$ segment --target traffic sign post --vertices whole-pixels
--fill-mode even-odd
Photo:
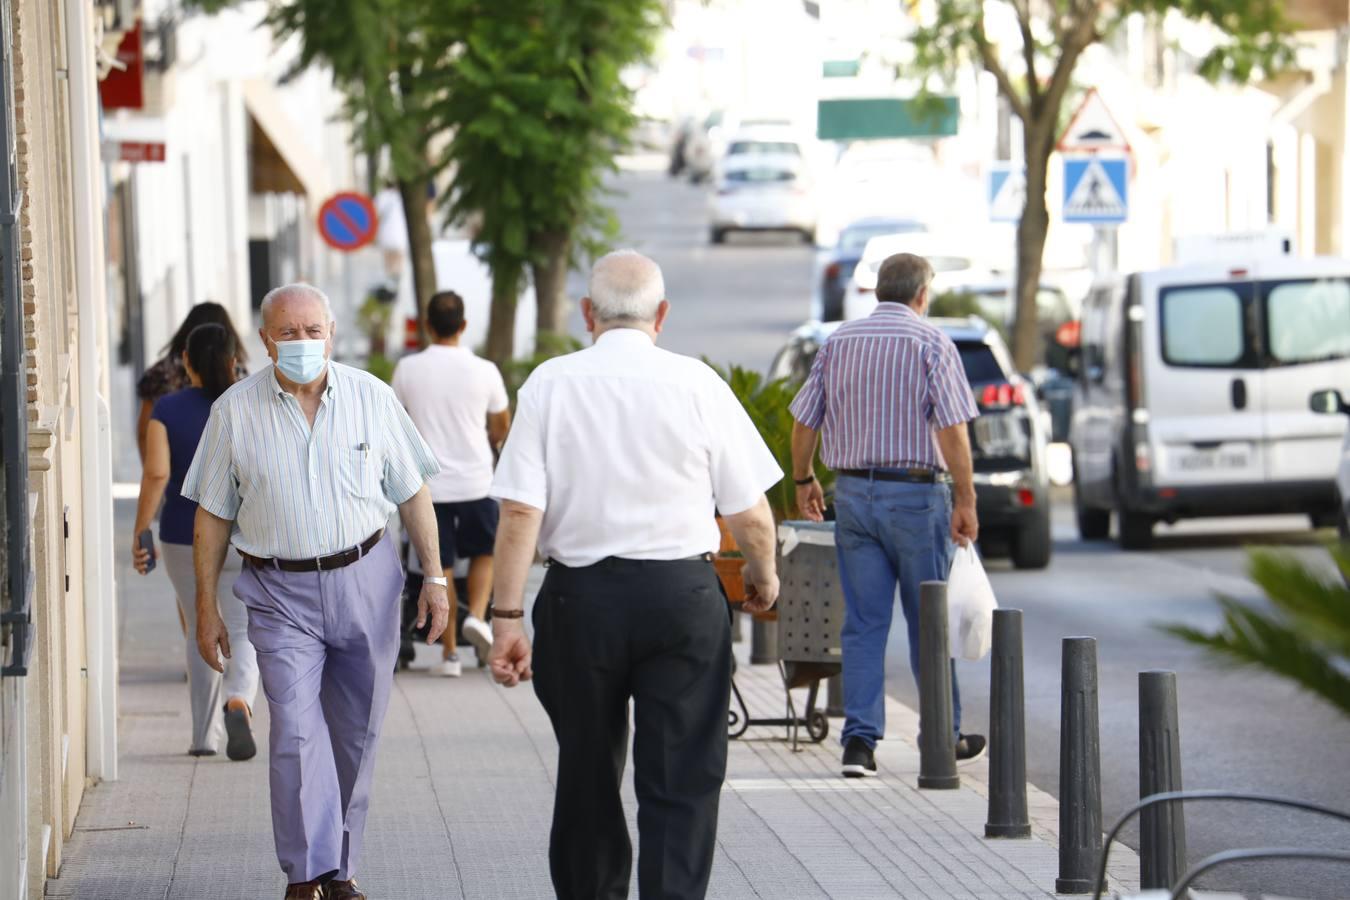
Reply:
[[[1129,163],[1125,156],[1064,157],[1064,197],[1062,219],[1067,223],[1084,223],[1098,225],[1116,225],[1125,222],[1128,217],[1128,185]]]
[[[992,222],[1016,223],[1020,221],[1025,207],[1026,193],[1025,168],[1018,164],[1003,162],[996,162],[989,169],[987,191],[989,217]]]
[[[378,217],[373,204],[367,196],[354,192],[341,192],[328,199],[321,207],[318,214],[318,227],[321,236],[330,247],[343,252],[350,252],[361,248],[374,241],[378,225]]]

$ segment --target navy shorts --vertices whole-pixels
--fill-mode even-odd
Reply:
[[[433,503],[438,526],[441,564],[448,571],[458,559],[492,555],[499,518],[499,506],[496,500],[489,498],[474,501]]]

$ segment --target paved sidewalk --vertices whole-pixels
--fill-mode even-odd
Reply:
[[[837,719],[826,742],[794,754],[779,730],[755,729],[731,746],[729,777],[723,795],[719,843],[709,896],[726,900],[762,897],[778,900],[897,898],[1052,897],[1056,868],[1054,799],[1032,790],[1035,837],[1021,841],[984,840],[983,763],[961,769],[965,784],[960,791],[917,791],[916,715],[889,701],[890,733],[877,754],[883,778],[847,781],[838,776]],[[465,649],[465,677],[445,680],[418,668],[398,675],[381,745],[360,884],[372,898],[521,898],[531,900],[552,896],[545,859],[555,771],[555,744],[546,718],[529,688],[507,690],[494,685]],[[163,572],[142,579],[124,570],[122,585],[121,779],[87,792],[60,878],[48,882],[47,896],[91,900],[281,897],[283,883],[272,854],[265,740],[255,761],[195,760],[185,756],[190,722],[179,629]],[[774,667],[741,665],[738,682],[754,715],[781,715],[781,695]],[[1122,846],[1112,870],[1131,888],[1138,860]],[[268,726],[263,704],[255,728],[264,739]],[[428,665],[436,653],[422,647],[418,663]],[[627,792],[631,828],[635,808],[630,785]]]

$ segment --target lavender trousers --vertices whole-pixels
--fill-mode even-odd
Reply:
[[[397,654],[400,605],[404,576],[391,537],[386,536],[367,556],[344,568],[329,571],[296,573],[246,566],[233,591],[248,609],[249,637],[254,647],[270,714],[270,784],[274,839],[279,862],[290,884],[330,877],[346,880],[354,876],[362,846],[379,732],[387,708]]]

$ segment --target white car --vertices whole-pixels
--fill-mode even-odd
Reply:
[[[799,232],[807,242],[814,242],[817,213],[813,189],[809,175],[801,159],[796,156],[745,154],[727,158],[710,203],[710,239],[713,244],[722,244],[728,232],[740,230],[786,230]]]
[[[875,291],[879,269],[887,258],[897,253],[912,253],[926,258],[936,273],[932,291],[937,294],[945,291],[947,281],[959,275],[969,275],[983,269],[970,249],[972,243],[968,236],[948,233],[926,232],[880,236],[869,240],[845,290],[843,308],[845,320],[864,318],[875,309],[877,302]]]

